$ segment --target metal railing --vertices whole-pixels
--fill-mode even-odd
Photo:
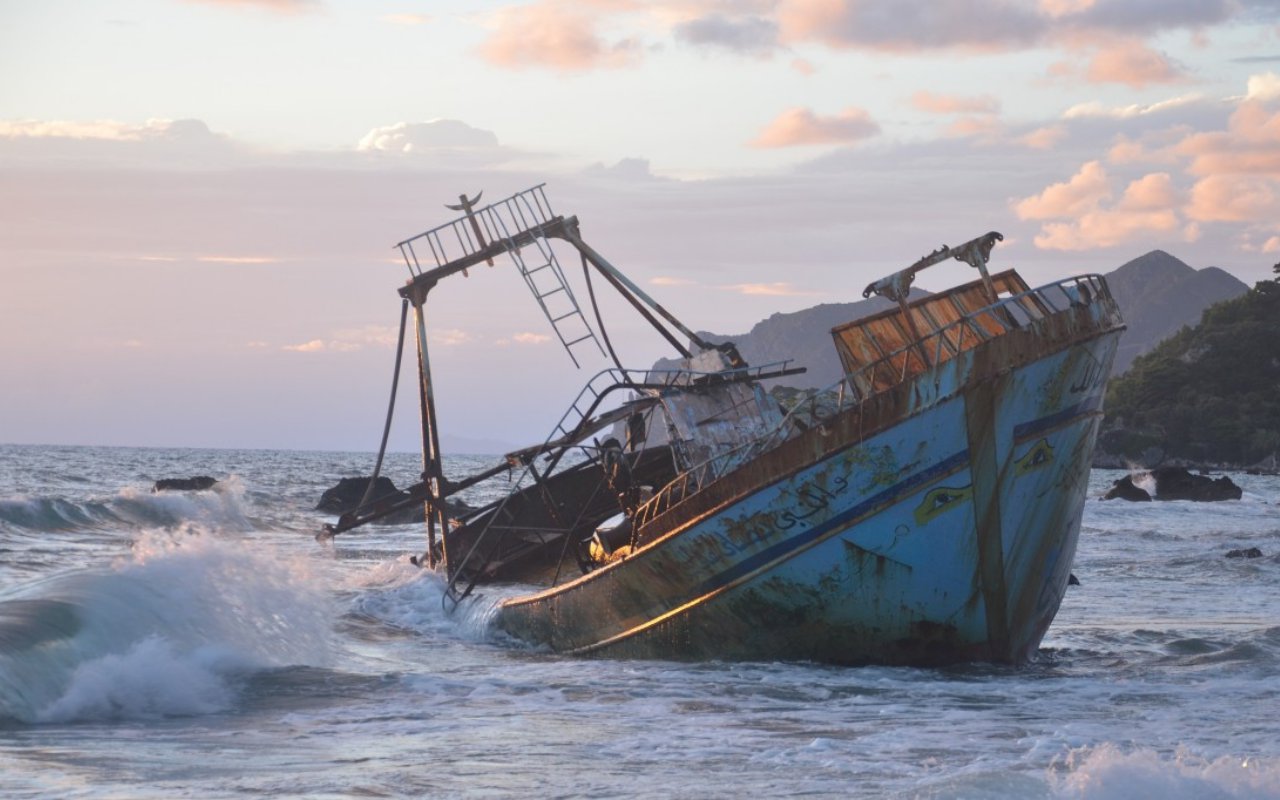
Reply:
[[[562,452],[574,444],[572,439],[609,394],[618,389],[646,389],[660,392],[668,388],[761,379],[786,369],[790,360],[757,366],[717,372],[706,372],[683,369],[629,369],[609,368],[598,373],[590,379],[553,428],[540,447],[521,456],[525,467],[506,496],[498,503],[462,560],[448,568],[451,574],[443,600],[449,612],[454,607],[472,591],[480,575],[483,565],[465,578],[466,585],[460,591],[456,586],[464,576],[465,568],[480,551],[480,545],[492,531],[507,527],[494,524],[500,519],[509,501],[522,491],[537,459],[552,452]],[[546,473],[554,469],[553,463]]]
[[[412,275],[416,278],[433,265],[438,268],[481,252],[488,246],[496,243],[500,244],[508,251],[518,249],[513,240],[518,233],[529,231],[536,232],[557,219],[543,191],[544,183],[485,206],[473,209],[466,215],[398,243],[399,248]]]
[[[920,363],[920,349],[934,348],[932,368],[979,344],[1028,326],[1045,317],[1110,296],[1104,280],[1099,275],[1085,275],[1066,279],[1012,296],[968,314],[921,337],[844,377],[833,385],[811,395],[792,408],[771,430],[733,450],[718,455],[682,472],[636,511],[633,523],[636,530],[696,494],[711,482],[780,445],[797,433],[818,424],[891,388],[906,379],[909,365],[913,357]],[[877,388],[877,372],[889,367],[899,358],[902,362],[895,383]],[[871,391],[860,390],[859,386],[872,387]]]

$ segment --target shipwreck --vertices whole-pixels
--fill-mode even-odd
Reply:
[[[1071,277],[1032,290],[1014,270],[990,273],[987,260],[1002,237],[994,231],[957,247],[943,247],[865,289],[893,301],[886,311],[833,328],[832,342],[845,372],[838,384],[782,408],[763,384],[798,371],[789,363],[746,364],[733,346],[706,343],[583,240],[577,217],[555,214],[542,184],[485,206],[463,195],[456,219],[398,243],[411,277],[400,290],[402,350],[409,309],[418,352],[423,480],[398,501],[366,504],[326,528],[331,536],[416,505],[426,509],[426,548],[415,562],[440,571],[447,582],[446,609],[474,601],[478,587],[502,583],[523,588],[495,604],[490,624],[513,637],[559,653],[633,658],[763,660],[928,665],[966,661],[1023,662],[1033,655],[1063,600],[1078,539],[1091,457],[1102,414],[1103,397],[1123,322],[1101,275]],[[446,278],[500,258],[522,277],[575,365],[588,351],[613,363],[586,383],[544,439],[467,478],[445,478],[429,357],[427,301]],[[596,305],[593,277],[617,292],[665,337],[679,359],[671,370],[628,368],[618,359]],[[917,272],[953,258],[977,269],[974,281],[912,300],[908,292]],[[507,496],[477,508],[459,501],[465,489],[504,473],[514,480]],[[574,292],[555,248],[577,255],[587,292]]]

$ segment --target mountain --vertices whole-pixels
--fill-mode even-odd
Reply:
[[[1121,340],[1113,374],[1124,372],[1137,356],[1152,350],[1161,340],[1198,321],[1203,310],[1217,301],[1238,297],[1248,291],[1247,285],[1215,266],[1197,270],[1160,249],[1131,260],[1105,276],[1128,327]],[[757,366],[790,358],[809,372],[775,381],[795,388],[825,388],[839,380],[842,370],[829,333],[834,326],[887,309],[893,304],[879,296],[859,302],[822,304],[792,313],[776,313],[752,327],[748,333],[726,335],[700,331],[698,335],[714,344],[732,340],[748,363]],[[662,360],[656,367],[674,367],[673,360]],[[922,295],[922,290],[912,289],[912,300]]]
[[[1106,401],[1107,415],[1099,447],[1112,457],[1153,465],[1161,461],[1178,460],[1200,463],[1251,465],[1269,461],[1273,470],[1280,447],[1280,279],[1260,282],[1242,296],[1210,306],[1197,326],[1184,328],[1135,361],[1129,371],[1111,382]]]
[[[896,304],[881,297],[873,297],[867,300],[845,303],[826,303],[795,312],[774,314],[754,325],[748,333],[727,335],[698,331],[699,336],[711,343],[734,342],[743,358],[752,366],[761,366],[774,362],[791,359],[791,367],[806,367],[807,373],[786,377],[773,382],[797,388],[827,388],[841,379],[842,369],[832,341],[831,329],[836,326],[883,310]],[[675,366],[675,360],[663,359],[654,368],[670,368]],[[914,300],[928,293],[913,288],[909,297]]]
[[[1137,356],[1150,351],[1160,342],[1185,326],[1196,324],[1203,310],[1214,303],[1240,296],[1248,290],[1248,286],[1219,268],[1209,267],[1197,271],[1175,257],[1161,250],[1154,250],[1128,262],[1105,276],[1108,284],[1128,327],[1121,339],[1114,369],[1116,375],[1127,370]]]

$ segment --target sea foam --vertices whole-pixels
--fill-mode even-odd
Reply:
[[[1166,800],[1280,800],[1280,759],[1243,756],[1222,756],[1208,760],[1184,749],[1168,757],[1147,748],[1130,750],[1108,743],[1072,751],[1060,765],[1066,769],[1054,779],[1056,796],[1073,800],[1129,800],[1141,797],[1156,797]]]
[[[235,677],[255,669],[298,664],[324,665],[329,661],[333,606],[305,558],[282,559],[243,540],[223,540],[190,525],[174,531],[145,533],[136,541],[132,553],[106,570],[68,572],[27,586],[20,595],[0,595],[0,642],[7,644],[0,654],[0,715],[28,722],[131,718],[204,713],[225,708],[233,701]]]

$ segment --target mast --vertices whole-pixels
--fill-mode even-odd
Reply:
[[[444,497],[457,489],[444,476],[426,327],[426,303],[430,292],[442,280],[484,262],[493,266],[495,258],[506,254],[527,285],[566,352],[577,366],[574,347],[592,342],[603,355],[604,349],[574,296],[548,239],[556,238],[570,243],[685,359],[692,354],[660,320],[659,316],[701,350],[714,349],[582,240],[577,219],[553,214],[541,184],[480,208],[475,205],[481,197],[459,196],[459,204],[446,206],[465,215],[396,244],[412,277],[398,292],[413,305],[418,346],[423,491],[427,525],[427,566],[442,562],[448,572],[451,568],[447,542],[449,519]]]

